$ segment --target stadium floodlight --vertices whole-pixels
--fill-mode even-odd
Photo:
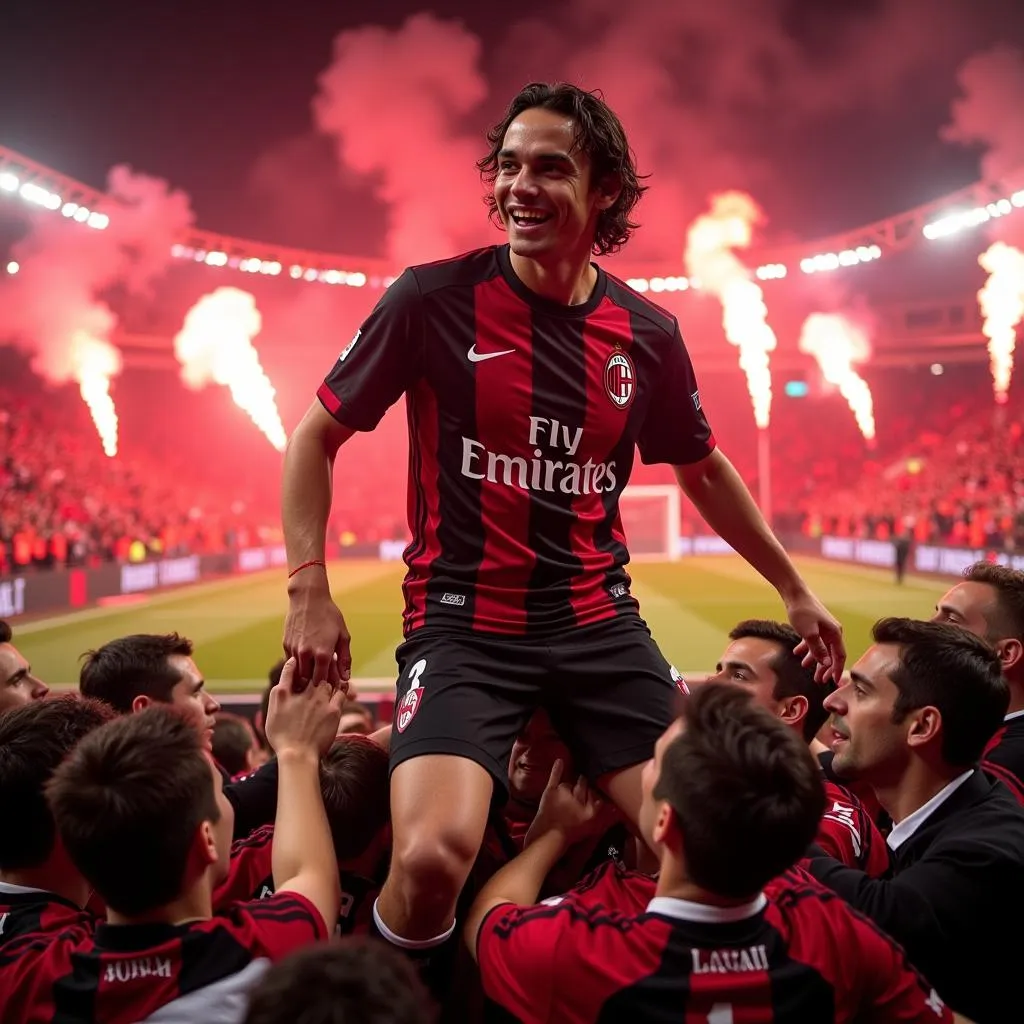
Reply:
[[[7,263],[6,268],[7,273],[13,275],[19,272],[20,268],[20,264],[16,261],[12,260]]]
[[[921,232],[927,240],[934,240],[949,236],[958,232],[979,226],[991,220],[1011,214],[1015,208],[1024,207],[1024,189],[1011,195],[983,205],[963,210],[953,211],[924,225]]]
[[[0,175],[0,190],[13,193],[18,191],[20,183],[18,177],[9,172],[2,172]]]

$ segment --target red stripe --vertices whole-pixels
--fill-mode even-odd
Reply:
[[[586,389],[583,437],[590,438],[606,432],[610,418],[618,415],[621,422],[619,434],[609,439],[600,457],[594,457],[594,463],[604,463],[619,440],[627,422],[628,410],[616,409],[607,392],[606,365],[617,344],[627,351],[633,340],[629,312],[606,298],[584,325],[583,333]],[[575,497],[572,504],[576,519],[570,533],[570,551],[581,561],[582,571],[571,583],[570,602],[578,622],[591,623],[612,617],[616,614],[614,601],[604,588],[605,573],[614,566],[614,553],[597,549],[594,538],[595,531],[606,515],[601,493],[592,492]],[[620,521],[616,513],[613,535],[624,544]]]
[[[529,447],[529,418],[532,412],[532,313],[528,306],[515,296],[503,279],[498,276],[475,287],[476,339],[480,339],[481,353],[514,349],[516,354],[479,362],[475,366],[477,439],[484,449],[476,465],[477,472],[488,474],[488,454],[520,457],[529,471],[534,450]],[[480,503],[484,542],[475,596],[474,628],[510,634],[524,633],[527,625],[526,594],[536,557],[529,542],[530,490],[520,486],[519,467],[510,468],[510,485],[504,480],[505,465],[495,466],[496,480],[480,480]]]
[[[1002,741],[1007,731],[1007,727],[1004,723],[996,732],[986,746],[983,753],[983,757],[992,753],[999,745]]]
[[[341,407],[341,402],[330,388],[328,384],[325,382],[319,386],[317,393],[318,398],[332,416],[336,417]]]
[[[405,635],[422,626],[426,616],[426,596],[431,564],[442,552],[437,533],[440,514],[438,484],[439,475],[438,452],[438,413],[435,393],[425,381],[419,381],[407,396],[413,429],[410,443],[417,453],[415,458],[410,458],[409,471],[408,504],[409,525],[412,533],[408,572],[403,587],[406,604],[403,619]]]
[[[721,1021],[731,1024],[769,1024],[776,1019],[772,1007],[772,987],[769,971],[722,972],[690,973],[690,992],[684,1018],[685,1024],[716,1024]],[[710,950],[702,949],[696,954],[705,968],[710,958]]]

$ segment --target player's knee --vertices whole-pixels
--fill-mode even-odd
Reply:
[[[456,899],[468,875],[478,852],[478,845],[465,832],[454,831],[415,835],[394,847],[392,858],[392,872],[398,876],[404,887],[424,896],[430,895],[438,899]]]

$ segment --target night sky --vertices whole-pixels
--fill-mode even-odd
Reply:
[[[447,246],[491,237],[473,180],[458,172],[517,86],[533,78],[566,78],[603,90],[626,124],[643,169],[654,172],[636,255],[677,255],[687,224],[717,188],[748,189],[766,209],[768,238],[814,238],[913,206],[977,179],[983,148],[941,141],[963,61],[998,42],[1024,47],[1024,4],[1017,0],[725,0],[625,5],[613,0],[574,0],[552,19],[552,3],[499,5],[437,0],[428,8],[396,0],[351,4],[67,2],[7,4],[0,36],[0,142],[93,185],[103,186],[110,166],[123,162],[188,192],[199,226],[286,244],[371,255],[396,251],[386,232],[413,209],[434,206]],[[344,65],[341,92],[326,102],[343,109],[339,128],[318,131],[313,109],[319,76],[331,65]],[[409,26],[407,18],[425,10],[434,15],[429,32]],[[402,118],[407,96],[417,101],[413,135]],[[341,57],[334,37],[355,30]],[[359,152],[368,131],[376,133],[369,152]]]

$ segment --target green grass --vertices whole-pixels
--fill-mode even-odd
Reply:
[[[179,631],[196,642],[196,660],[214,692],[252,692],[260,687],[271,664],[280,656],[282,627],[287,601],[280,570],[179,589],[128,605],[85,610],[17,626],[15,642],[40,677],[52,685],[75,684],[81,653],[127,633]],[[727,632],[743,617],[782,617],[783,609],[774,591],[737,557],[690,558],[676,563],[637,563],[630,567],[642,611],[667,658],[684,672],[712,670],[725,645]],[[820,598],[843,623],[851,656],[856,658],[867,646],[872,622],[884,615],[928,616],[947,584],[940,580],[910,577],[904,587],[896,587],[889,572],[798,559],[801,570]],[[394,650],[401,637],[400,584],[405,568],[395,563],[339,562],[330,567],[334,592],[353,636],[354,678],[390,678],[395,672]]]

